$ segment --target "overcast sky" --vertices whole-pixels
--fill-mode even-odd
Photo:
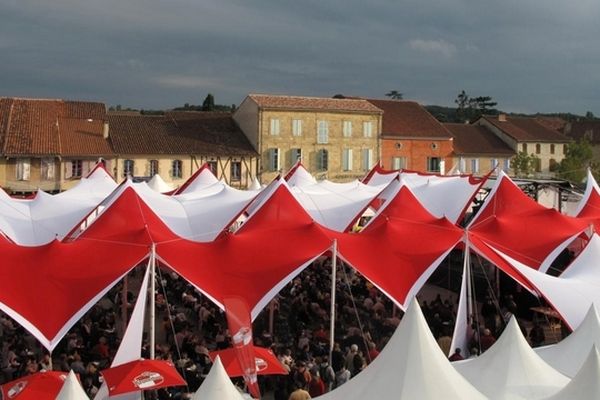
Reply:
[[[318,96],[331,96],[338,93],[357,96],[382,97],[390,90],[399,90],[407,98],[426,104],[453,105],[457,94],[464,89],[470,96],[491,95],[504,111],[593,113],[600,117],[600,1],[596,0],[307,0],[100,0],[1,0],[0,11],[0,96],[14,96],[98,101],[137,108],[171,108],[185,103],[200,104],[209,91],[219,104],[239,104],[248,93],[269,93]]]

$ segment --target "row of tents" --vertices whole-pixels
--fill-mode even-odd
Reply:
[[[0,308],[28,330],[51,351],[71,327],[104,294],[137,265],[152,256],[163,266],[175,271],[222,308],[224,298],[241,295],[248,304],[253,318],[288,281],[319,256],[333,254],[355,269],[404,309],[449,252],[456,248],[485,258],[532,292],[547,299],[573,329],[579,325],[588,306],[596,301],[599,270],[595,267],[600,247],[594,230],[600,219],[600,189],[590,174],[585,195],[575,215],[568,216],[542,206],[528,197],[502,172],[477,214],[464,227],[459,224],[484,181],[470,176],[438,176],[407,172],[384,173],[375,170],[364,182],[343,183],[317,182],[300,164],[286,176],[259,190],[238,191],[218,180],[204,167],[171,196],[156,192],[143,183],[124,182],[118,185],[102,168],[97,168],[75,188],[54,196],[40,192],[31,200],[17,200],[0,193],[0,245],[3,256],[0,265]],[[545,274],[557,256],[576,242],[583,250],[563,275],[556,277]],[[359,232],[352,232],[351,226],[370,209],[374,218]]]

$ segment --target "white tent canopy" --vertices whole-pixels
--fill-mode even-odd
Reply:
[[[155,174],[147,183],[149,187],[157,192],[162,193],[167,193],[171,192],[176,188],[166,183],[159,174]]]
[[[537,289],[553,306],[572,328],[576,328],[584,318],[586,310],[594,303],[600,305],[600,265],[596,260],[600,260],[600,237],[595,233],[588,244],[580,254],[560,277],[551,276],[528,267],[496,249],[494,251],[520,272],[526,279],[534,285]]]
[[[554,345],[540,347],[535,349],[538,355],[557,370],[570,377],[574,377],[580,369],[592,346],[600,346],[600,319],[597,312],[596,305],[591,305],[582,323],[568,336],[560,342]]]
[[[596,346],[594,345],[579,371],[567,385],[560,391],[546,400],[577,400],[600,399],[600,368],[600,356]]]
[[[89,398],[86,394],[84,390],[78,380],[74,372],[71,370],[68,375],[61,389],[56,398],[58,400],[89,400]]]
[[[385,350],[361,373],[345,384],[329,393],[318,398],[326,400],[403,399],[418,400],[439,399],[484,399],[485,397],[463,378],[452,366],[437,344],[431,333],[416,301],[412,301],[398,328],[386,346]]]
[[[56,239],[62,240],[73,228],[114,190],[117,185],[103,169],[98,169],[88,178],[84,178],[73,188],[56,195],[51,195],[39,190],[35,198],[30,200],[13,199],[6,195],[0,197],[0,231],[16,243],[21,245],[32,246],[44,244]]]
[[[244,400],[243,396],[239,392],[228,376],[219,356],[217,356],[211,368],[209,373],[201,385],[192,397],[192,400]]]
[[[513,316],[500,337],[496,343],[479,357],[454,363],[454,367],[474,386],[491,399],[541,399],[557,392],[568,383],[569,379],[544,362],[533,350],[526,341],[521,332],[515,317]]]

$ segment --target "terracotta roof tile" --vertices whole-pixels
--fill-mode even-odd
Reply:
[[[492,132],[484,126],[476,125],[452,123],[445,123],[444,125],[452,134],[454,138],[453,146],[455,154],[460,155],[476,154],[479,155],[514,155],[516,152]]]
[[[2,145],[3,155],[31,155],[35,156],[50,155],[107,155],[112,153],[107,143],[102,136],[102,123],[105,113],[105,106],[101,103],[83,102],[46,99],[32,99],[12,98],[2,100],[0,107],[0,127],[3,139]]]
[[[412,101],[390,100],[368,99],[370,103],[383,110],[382,135],[396,137],[427,138],[441,138],[448,139],[452,137],[449,131],[438,121],[423,107],[419,104]]]
[[[254,101],[261,108],[269,109],[296,110],[306,111],[313,110],[375,114],[380,114],[381,110],[367,101],[362,99],[346,99],[313,97],[291,96],[277,95],[251,94],[247,96]]]
[[[552,129],[556,131],[563,132],[564,127],[567,123],[567,121],[559,117],[555,117],[537,116],[536,119],[539,123],[550,129]]]
[[[534,118],[505,116],[505,121],[500,121],[499,117],[491,116],[484,116],[483,119],[504,132],[511,137],[520,142],[551,142],[566,143],[570,141],[570,139],[557,131],[548,128]]]
[[[235,123],[229,113],[211,112],[170,112],[163,116],[123,115],[108,114],[109,126],[109,136],[115,152],[119,154],[192,154],[222,156],[223,155],[256,156],[257,154],[243,133]]]

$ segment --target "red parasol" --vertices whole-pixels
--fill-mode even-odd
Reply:
[[[283,366],[271,350],[261,347],[253,346],[255,358],[257,374],[260,375],[284,375],[288,374],[288,370]],[[218,355],[220,357],[228,376],[233,377],[244,376],[236,357],[236,353],[234,348],[229,348],[224,350],[211,352],[208,354],[213,362]]]
[[[11,381],[0,386],[3,399],[9,400],[54,400],[60,391],[69,373],[58,371],[46,371],[40,372]]]
[[[163,360],[152,360],[140,359],[101,371],[108,388],[110,396],[146,390],[152,390],[164,387],[186,385],[185,381],[177,371],[171,362]]]

